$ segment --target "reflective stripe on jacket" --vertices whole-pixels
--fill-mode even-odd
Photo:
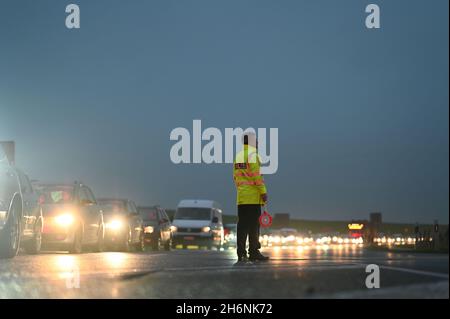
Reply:
[[[233,174],[234,180],[237,190],[237,205],[246,204],[262,204],[261,195],[266,193],[266,189],[263,177],[260,173],[260,158],[257,153],[257,149],[251,146],[244,145],[244,149],[237,154],[234,163]]]

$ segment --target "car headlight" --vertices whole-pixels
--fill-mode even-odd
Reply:
[[[114,229],[119,229],[123,227],[123,222],[119,220],[114,220],[106,224],[107,228]]]
[[[204,233],[210,232],[211,228],[212,227],[206,226],[202,228],[202,232],[206,232]]]
[[[3,227],[6,222],[6,219],[7,211],[0,211],[0,230]]]
[[[177,227],[172,225],[170,228],[172,232],[177,232],[178,228],[177,230]]]
[[[71,214],[67,213],[65,214],[60,215],[56,217],[55,216],[55,221],[59,226],[63,226],[65,227],[69,226],[74,222],[74,218]]]
[[[0,221],[2,221],[6,219],[6,217],[7,211],[0,211]]]
[[[154,232],[154,228],[151,226],[148,226],[144,227],[144,233],[148,233],[149,234]]]

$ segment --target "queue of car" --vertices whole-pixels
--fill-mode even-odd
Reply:
[[[106,250],[125,251],[144,251],[147,247],[153,250],[168,250],[181,246],[198,245],[219,249],[225,245],[231,237],[225,238],[224,226],[222,220],[222,210],[216,202],[207,200],[183,200],[179,203],[172,224],[164,208],[157,206],[147,206],[137,207],[132,200],[119,198],[96,198],[90,187],[81,182],[48,184],[39,182],[31,182],[27,175],[14,165],[14,142],[0,142],[0,258],[12,258],[23,248],[27,253],[36,254],[43,250],[62,250],[77,254],[87,251],[100,252]]]

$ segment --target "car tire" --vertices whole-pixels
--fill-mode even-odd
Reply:
[[[39,223],[36,227],[35,233],[32,239],[24,244],[24,248],[27,254],[34,255],[39,254],[41,250],[42,244],[42,228],[40,224]]]
[[[83,249],[82,244],[82,232],[80,227],[75,233],[74,237],[74,241],[69,249],[69,253],[72,254],[81,254]]]
[[[170,251],[172,246],[173,246],[172,241],[172,240],[170,237],[169,240],[167,240],[164,246],[164,248],[166,251]]]
[[[129,231],[124,241],[120,250],[124,252],[130,252],[131,250],[131,245],[130,240],[131,242],[131,235]]]
[[[20,216],[17,205],[13,205],[7,222],[3,229],[0,232],[0,258],[12,258],[18,254],[20,246],[21,233]]]
[[[97,244],[96,242],[95,248],[95,252],[103,252],[105,249],[104,233],[104,229],[102,225],[99,228],[98,235]]]
[[[135,245],[136,251],[140,252],[144,252],[145,250],[145,244],[143,232],[140,236],[140,240],[139,241],[136,245],[136,247]]]
[[[154,242],[152,245],[152,250],[155,251],[159,251],[161,246],[161,239],[159,236],[157,240],[155,244]]]

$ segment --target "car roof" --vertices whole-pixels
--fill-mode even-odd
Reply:
[[[203,208],[220,208],[219,204],[216,202],[212,200],[199,200],[195,199],[193,200],[181,200],[178,205],[178,207],[183,207],[196,208],[194,207]]]
[[[37,183],[36,182],[35,187],[40,188],[57,187],[74,187],[80,184],[72,183]]]
[[[154,209],[161,208],[161,206],[159,205],[149,205],[145,206],[139,206],[136,208],[141,209]]]
[[[102,198],[97,198],[97,201],[108,201],[123,202],[127,202],[130,200],[123,198],[108,198],[100,197]]]

